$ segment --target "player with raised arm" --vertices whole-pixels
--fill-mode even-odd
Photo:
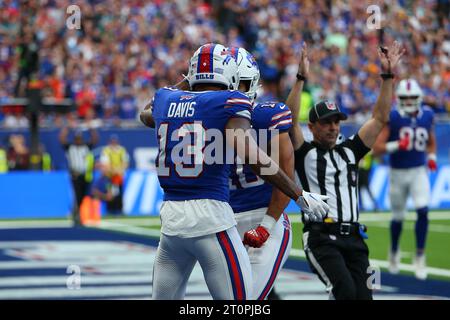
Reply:
[[[152,104],[141,113],[141,118],[146,125],[155,125],[159,149],[156,161],[159,181],[164,191],[164,201],[161,208],[161,236],[153,272],[153,299],[183,299],[188,279],[197,260],[200,264],[209,290],[214,299],[250,299],[252,295],[252,278],[249,258],[237,231],[233,212],[229,204],[229,166],[218,156],[226,147],[217,141],[226,137],[226,144],[236,149],[240,158],[246,160],[257,159],[251,168],[260,173],[271,167],[274,174],[262,176],[285,192],[312,216],[324,217],[328,208],[319,195],[303,193],[279,168],[265,153],[260,151],[253,139],[245,131],[250,128],[251,103],[245,95],[237,91],[239,81],[237,64],[221,44],[208,44],[199,48],[190,60],[188,79],[191,91],[184,91],[172,88],[159,89],[155,94]],[[211,162],[207,153],[216,155],[215,161]],[[233,133],[229,139],[227,130]],[[210,147],[220,145],[215,149]]]
[[[399,272],[400,257],[399,242],[402,229],[402,225],[406,212],[406,207],[408,196],[412,197],[417,215],[415,229],[416,241],[415,274],[418,279],[426,279],[427,275],[425,257],[425,247],[428,224],[428,207],[430,199],[430,187],[429,178],[426,166],[432,171],[437,170],[436,159],[436,140],[433,127],[434,114],[430,107],[421,106],[423,94],[421,89],[416,80],[410,78],[401,80],[398,85],[396,91],[397,107],[391,111],[389,125],[380,134],[374,147],[375,155],[389,154],[390,176],[390,198],[393,215],[390,228],[391,240],[391,246],[389,256],[389,271],[395,274]]]

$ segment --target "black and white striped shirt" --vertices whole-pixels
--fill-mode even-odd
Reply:
[[[295,151],[295,167],[303,189],[307,191],[329,196],[327,203],[330,207],[329,217],[338,222],[357,222],[359,217],[358,200],[358,161],[371,150],[366,147],[358,135],[353,136],[355,137],[350,138],[330,149],[324,149],[314,142],[304,142],[300,148]]]
[[[65,148],[69,169],[73,174],[85,174],[87,169],[87,157],[90,153],[92,148],[92,144],[84,144],[78,145],[73,143],[71,144],[66,144],[62,146]]]

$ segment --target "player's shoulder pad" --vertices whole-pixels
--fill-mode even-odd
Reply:
[[[171,94],[169,93],[179,91],[179,89],[172,87],[164,87],[157,89],[155,92],[154,97],[158,97],[158,96],[166,94]]]
[[[396,106],[397,107],[392,108],[390,112],[390,115],[393,115],[400,114],[399,108]]]
[[[428,113],[432,115],[433,117],[435,113],[433,109],[428,105],[424,105],[422,106],[422,110],[424,113]]]
[[[292,115],[290,110],[284,103],[280,102],[267,102],[263,103],[258,103],[254,108],[253,116],[252,121],[255,125],[261,128],[275,129],[288,130],[292,125]]]
[[[398,107],[394,108],[390,111],[389,118],[389,122],[395,121],[397,119],[401,117],[401,114],[398,108],[396,108]]]
[[[245,106],[251,108],[253,105],[249,98],[246,95],[239,91],[235,90],[229,90],[225,91],[221,91],[227,93],[227,99],[226,104],[230,105],[230,106],[234,105],[238,105]]]
[[[161,89],[165,90],[176,91],[181,91],[181,90],[173,86],[166,86]]]
[[[290,116],[291,112],[289,108],[282,102],[267,102],[263,103],[259,103],[255,105],[255,110],[258,110],[263,112],[267,114],[271,114],[273,116],[281,114],[283,114],[283,116]]]
[[[282,102],[271,101],[267,102],[263,102],[257,103],[257,106],[261,108],[266,108],[274,110],[281,110],[290,109]]]
[[[250,101],[250,100],[245,94],[240,91],[236,90],[226,90],[227,93],[230,98],[235,98],[244,99]]]

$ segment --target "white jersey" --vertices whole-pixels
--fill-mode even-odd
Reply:
[[[160,210],[161,222],[162,227],[161,232],[166,235],[187,238],[197,237],[216,233],[230,228],[236,225],[234,214],[229,204],[226,202],[208,199],[200,199],[198,200],[172,201],[164,201]]]

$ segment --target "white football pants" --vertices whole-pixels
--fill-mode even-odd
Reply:
[[[292,234],[291,225],[289,220],[287,214],[283,213],[272,230],[268,239],[261,248],[256,248],[248,247],[248,253],[250,260],[253,278],[253,299],[264,300],[270,292],[274,285],[275,280],[288,257],[292,246]],[[240,236],[243,240],[244,233],[249,230],[257,227],[261,222],[268,208],[261,208],[235,214],[235,218],[238,224],[237,228]]]
[[[152,298],[160,300],[175,300],[184,299],[188,279],[197,260],[201,267],[210,293],[213,299],[226,300],[244,300],[252,298],[252,279],[251,268],[248,254],[237,231],[236,226],[224,231],[199,237],[185,238],[175,236],[161,235],[153,270],[153,289]]]

